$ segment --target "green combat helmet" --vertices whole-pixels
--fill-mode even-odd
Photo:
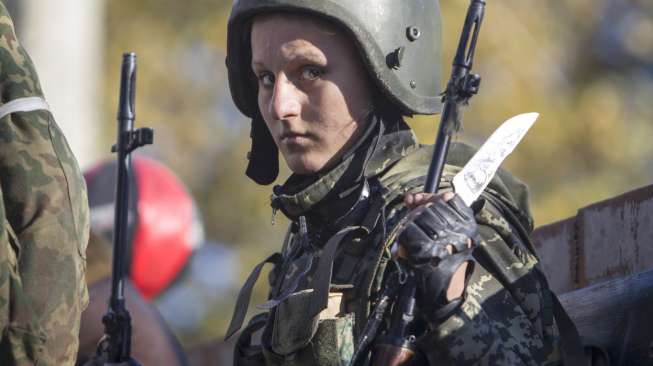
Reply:
[[[241,112],[252,119],[252,149],[250,153],[247,175],[259,184],[269,184],[276,179],[278,172],[278,152],[258,110],[257,101],[257,89],[251,70],[250,21],[255,15],[273,12],[306,13],[338,24],[352,37],[361,55],[366,68],[382,94],[405,115],[439,113],[441,106],[440,96],[441,28],[439,4],[437,0],[413,0],[409,2],[392,0],[234,0],[228,27],[227,64],[230,88],[233,100]]]

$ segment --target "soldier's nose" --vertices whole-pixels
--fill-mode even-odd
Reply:
[[[279,75],[274,87],[272,99],[270,103],[270,115],[275,120],[289,120],[300,115],[301,105],[299,101],[299,92],[294,84],[283,75]]]

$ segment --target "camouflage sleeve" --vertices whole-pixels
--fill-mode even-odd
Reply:
[[[432,365],[556,365],[560,363],[550,311],[547,306],[548,290],[539,276],[536,258],[519,239],[512,227],[492,206],[485,204],[476,216],[483,241],[473,253],[477,263],[467,285],[465,302],[453,315],[434,328],[417,342]]]
[[[88,237],[89,216],[85,185],[76,161],[63,135],[49,111],[12,113],[0,119],[0,179],[8,225],[16,235],[14,250],[17,257],[17,271],[26,302],[31,304],[33,320],[45,334],[41,351],[29,354],[30,364],[49,365],[72,365],[77,352],[80,315],[88,301],[85,279],[85,250]],[[12,22],[4,6],[0,5],[0,104],[4,105],[18,98],[43,96],[31,59],[16,39]],[[10,313],[15,310],[0,300],[0,311]]]
[[[17,241],[15,236],[5,217],[5,208],[0,192],[0,222],[4,222],[0,234],[0,326],[2,330],[0,337],[0,365],[25,365],[34,364],[35,359],[32,355],[43,353],[46,334],[35,319],[33,309],[29,301],[25,295],[21,279],[18,272]]]

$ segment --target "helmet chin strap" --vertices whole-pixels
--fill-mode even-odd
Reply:
[[[279,172],[279,158],[278,149],[260,113],[257,113],[252,120],[250,137],[252,141],[251,145],[251,149],[248,155],[249,162],[246,171],[246,175],[255,182],[260,185],[268,185],[275,181]]]
[[[260,113],[257,113],[252,120],[250,136],[252,141],[251,144],[251,149],[248,155],[248,165],[246,169],[246,175],[255,182],[260,185],[268,185],[274,182],[278,176],[279,170],[279,154],[278,149]],[[372,107],[365,110],[362,119],[366,122],[363,131],[357,138],[357,140],[342,157],[343,161],[353,153],[376,132],[377,142],[380,137],[385,131],[385,123],[389,123],[394,124],[394,121],[383,121],[383,117]],[[367,160],[371,157],[371,154],[367,157],[363,173],[367,165]]]

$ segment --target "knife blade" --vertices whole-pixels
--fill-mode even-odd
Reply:
[[[515,116],[507,120],[499,126],[463,168],[453,179],[453,185],[455,191],[469,207],[480,195],[490,182],[501,164],[519,143],[537,119],[540,113],[523,113]]]

